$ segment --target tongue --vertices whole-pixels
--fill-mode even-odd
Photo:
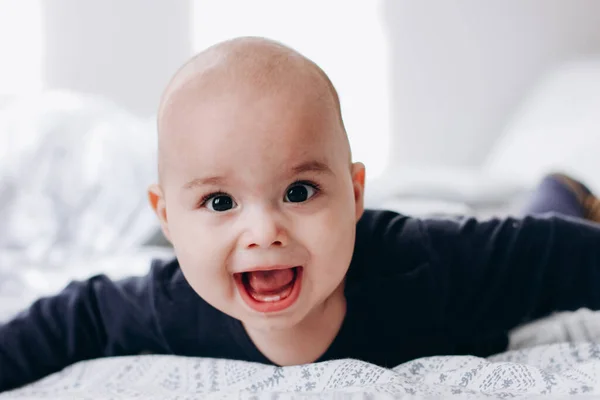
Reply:
[[[291,283],[294,278],[294,273],[292,268],[287,269],[264,271],[260,271],[248,272],[248,283],[254,292],[261,294],[272,293],[278,292]]]

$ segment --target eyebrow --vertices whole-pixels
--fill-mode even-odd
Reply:
[[[197,178],[187,183],[182,188],[186,190],[192,189],[206,185],[210,185],[217,186],[223,185],[225,179],[220,176],[212,176],[214,177],[201,178]]]
[[[333,172],[326,164],[319,161],[314,160],[301,163],[291,168],[291,173],[295,175],[308,172],[331,174],[333,174]],[[220,176],[211,176],[213,177],[199,178],[194,179],[183,186],[183,189],[187,190],[192,189],[206,185],[218,186],[222,186],[226,180],[224,177]]]
[[[333,174],[332,170],[328,166],[327,164],[315,160],[311,161],[304,162],[292,168],[291,171],[294,174],[298,174],[306,172],[311,172],[322,173]]]

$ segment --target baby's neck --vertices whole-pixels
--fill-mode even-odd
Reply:
[[[336,291],[319,309],[314,311],[301,323],[288,330],[265,331],[252,329],[248,327],[245,328],[251,339],[261,353],[275,364],[283,366],[306,364],[314,362],[326,352],[339,332],[346,313],[346,301],[343,291],[343,283]]]

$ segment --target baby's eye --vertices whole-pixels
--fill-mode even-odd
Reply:
[[[315,186],[305,183],[295,183],[287,190],[284,201],[289,202],[298,203],[303,202],[309,199],[314,196],[317,190]]]
[[[209,196],[206,200],[203,201],[203,205],[212,211],[221,212],[227,211],[233,208],[237,205],[231,196],[224,194],[214,194]]]

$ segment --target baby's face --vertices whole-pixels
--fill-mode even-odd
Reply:
[[[356,223],[363,211],[362,196],[365,168],[360,164],[351,165],[342,127],[333,107],[308,96],[299,96],[294,88],[271,91],[242,90],[200,98],[192,93],[183,94],[172,104],[165,122],[170,133],[165,141],[163,173],[157,208],[165,232],[175,249],[182,271],[190,284],[201,297],[216,308],[255,328],[268,329],[289,328],[301,321],[334,294],[343,295],[340,288],[353,254]]]

